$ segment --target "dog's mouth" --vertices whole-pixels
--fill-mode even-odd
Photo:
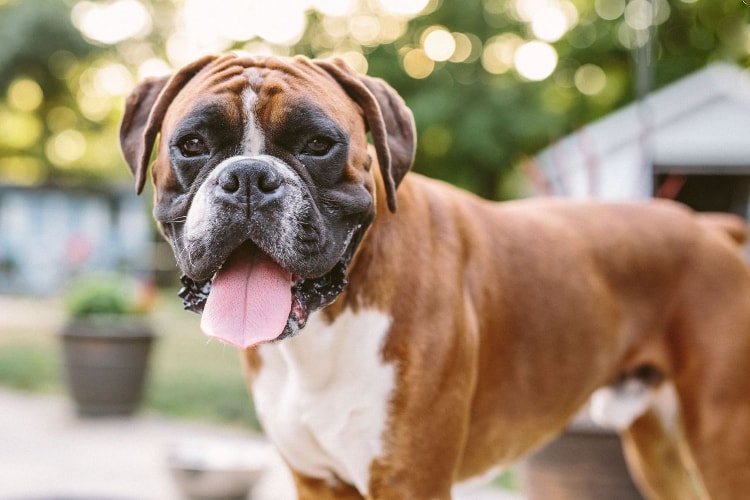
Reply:
[[[360,231],[356,230],[351,232],[345,253],[327,274],[316,278],[303,278],[284,269],[249,240],[235,250],[209,281],[196,282],[184,274],[181,278],[183,286],[179,293],[186,309],[201,314],[201,328],[206,335],[243,349],[267,342],[283,339],[297,334],[306,324],[311,313],[332,303],[347,285],[346,270],[355,248],[361,237]]]

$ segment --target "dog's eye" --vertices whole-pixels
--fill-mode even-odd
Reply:
[[[185,139],[179,144],[179,148],[184,157],[195,157],[207,154],[208,153],[208,149],[202,139],[198,137],[194,136],[190,136]]]
[[[313,156],[324,156],[329,152],[333,145],[333,141],[327,138],[323,137],[316,137],[307,142],[307,143],[302,150],[302,154]]]

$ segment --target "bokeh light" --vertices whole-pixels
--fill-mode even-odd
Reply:
[[[94,93],[81,92],[77,97],[77,102],[82,115],[93,122],[102,122],[107,118],[108,118],[112,110],[112,101],[111,97]]]
[[[374,45],[378,42],[381,29],[381,24],[379,19],[376,15],[361,13],[351,17],[349,21],[349,31],[354,40],[364,45]]]
[[[419,48],[409,50],[404,56],[402,63],[405,70],[410,77],[417,79],[422,79],[428,77],[434,69],[435,65],[434,61],[429,57],[427,55],[424,50]]]
[[[619,27],[617,33],[617,37],[620,43],[626,48],[631,50],[644,46],[649,40],[651,36],[649,30],[635,30],[629,27],[626,23],[622,23]]]
[[[469,62],[473,62],[480,55],[481,45],[481,40],[475,34],[457,33],[453,33],[455,48],[453,54],[448,61],[456,63]]]
[[[379,2],[386,11],[393,14],[411,17],[416,15],[425,10],[429,3],[429,0],[379,0]]]
[[[14,184],[32,186],[39,183],[44,180],[45,174],[45,170],[41,162],[37,157],[29,156],[22,156],[8,156],[4,157],[0,170],[4,179]]]
[[[367,73],[368,67],[368,61],[362,53],[353,50],[349,51],[337,54],[337,55],[343,59],[353,68],[360,73],[364,74]]]
[[[46,54],[51,83],[36,73],[20,72],[9,77],[2,113],[25,131],[23,141],[4,123],[0,144],[48,150],[58,165],[84,170],[96,156],[94,144],[106,129],[110,135],[122,111],[123,96],[141,79],[171,74],[176,68],[206,54],[238,49],[254,54],[290,55],[299,51],[318,57],[340,56],[360,73],[370,71],[389,80],[408,95],[414,88],[403,84],[403,71],[412,79],[435,77],[429,84],[440,90],[442,85],[473,86],[489,75],[506,75],[492,82],[498,85],[524,85],[518,82],[550,79],[548,84],[533,86],[530,92],[544,94],[545,109],[559,109],[561,114],[583,102],[592,103],[591,114],[602,112],[611,103],[621,103],[628,97],[627,88],[632,84],[622,59],[605,60],[611,52],[635,51],[653,41],[654,55],[661,65],[664,54],[675,46],[685,50],[699,49],[719,59],[729,54],[739,62],[750,49],[750,33],[738,15],[722,18],[719,10],[695,0],[478,0],[476,16],[461,17],[465,5],[439,0],[170,0],[64,0],[71,9],[71,21],[91,44],[92,52],[81,51],[74,45],[60,45]],[[672,37],[675,23],[660,28],[674,14],[694,16],[701,22],[685,29],[684,43]],[[88,140],[84,154],[72,161],[81,151],[69,130],[77,130]],[[402,70],[383,62],[397,53]],[[69,87],[65,100],[56,100],[57,87]],[[716,46],[736,47],[733,51],[717,52]],[[452,146],[462,144],[458,133]],[[443,145],[448,141],[434,140],[434,144]],[[432,88],[424,99],[432,98]]]
[[[25,78],[14,80],[9,87],[7,94],[8,104],[14,108],[21,111],[32,111],[38,108],[42,103],[44,96],[43,92],[40,86],[33,80]]]
[[[77,115],[74,110],[66,106],[56,106],[47,113],[46,122],[49,129],[54,133],[58,133],[66,129],[76,128],[77,120]]]
[[[577,69],[574,75],[574,80],[576,88],[582,93],[586,95],[594,95],[603,91],[606,85],[607,79],[604,70],[600,67],[594,64],[584,64]]]
[[[556,50],[550,45],[544,42],[538,41],[531,41],[522,45],[515,51],[514,58],[514,64],[517,71],[521,76],[529,80],[536,81],[543,80],[552,74],[558,62],[558,56]]]
[[[95,79],[95,84],[98,92],[112,96],[119,96],[127,94],[131,90],[135,83],[132,79],[130,71],[122,64],[114,63],[102,65],[96,72]]]
[[[619,18],[624,12],[626,4],[626,0],[595,0],[594,7],[596,12],[602,19],[611,21]]]
[[[512,11],[518,19],[529,24],[532,33],[537,39],[548,42],[555,42],[562,38],[569,30],[579,23],[579,15],[577,7],[568,0],[516,0],[512,4]]]
[[[559,40],[564,35],[568,28],[566,19],[562,11],[555,6],[551,6],[541,9],[532,19],[531,24],[531,28],[534,35],[541,40],[552,42]]]
[[[72,9],[72,21],[85,37],[95,41],[108,44],[113,44],[130,38],[147,34],[151,28],[151,21],[149,13],[143,5],[136,0],[115,0],[110,2],[99,2],[85,1],[77,3]]]
[[[646,30],[655,25],[663,24],[670,16],[671,10],[666,0],[632,0],[627,5],[624,10],[625,23],[632,29],[637,30]]]
[[[171,68],[164,60],[157,58],[149,58],[142,62],[138,67],[137,76],[139,80],[151,77],[159,77],[167,75],[171,73]]]
[[[501,74],[506,72],[513,67],[515,54],[516,50],[523,44],[523,40],[517,35],[513,33],[506,33],[490,38],[485,45],[481,58],[481,62],[484,69],[491,74]]]
[[[41,137],[43,125],[39,119],[34,115],[30,113],[5,110],[0,110],[0,146],[15,150],[24,150],[33,147]]]
[[[349,15],[353,12],[356,5],[356,0],[312,0],[312,7],[321,13],[327,16],[340,17]]]
[[[61,167],[69,166],[84,155],[86,151],[86,139],[79,131],[72,129],[67,129],[51,137],[47,142],[45,149],[46,154],[49,160],[54,164]]]
[[[306,10],[301,1],[287,1],[283,2],[253,2],[255,9],[251,14],[258,21],[257,34],[270,43],[282,45],[291,45],[299,41],[303,34],[307,25]],[[210,1],[211,5],[215,6],[215,1]],[[246,37],[239,40],[250,38]]]
[[[444,28],[440,27],[434,27],[427,30],[423,36],[422,45],[427,56],[434,61],[447,61],[452,57],[456,49],[456,41],[453,35]]]
[[[222,52],[245,42],[245,50],[260,48],[255,45],[260,41],[265,52],[283,55],[289,53],[290,47],[300,41],[307,29],[308,14],[312,9],[320,14],[319,22],[322,29],[310,35],[312,46],[317,54],[330,53],[362,52],[361,47],[371,47],[394,42],[406,32],[408,20],[437,5],[436,0],[286,0],[282,2],[266,2],[242,0],[223,0],[219,9],[215,0],[184,0],[177,5],[174,21],[165,33],[166,58],[161,63],[155,53],[128,58],[138,66],[137,74],[139,78],[167,73],[167,69],[183,65],[206,53]],[[143,0],[112,0],[105,2],[83,0],[75,4],[72,17],[76,26],[89,39],[108,44],[115,44],[124,40],[136,40],[148,34],[153,29],[150,14]],[[430,39],[425,48],[436,61],[448,60],[453,54],[457,42],[444,36],[448,31]],[[120,49],[124,53],[138,51],[132,43]],[[469,59],[474,52],[464,50],[463,60]],[[360,67],[367,66],[355,56],[350,56]]]
[[[293,0],[282,2],[248,2],[244,0],[225,0],[219,10],[214,0],[187,0],[178,12],[175,30],[167,39],[167,53],[170,63],[176,66],[184,64],[206,53],[213,53],[227,50],[233,42],[242,42],[258,37],[274,45],[289,46],[299,41],[303,35],[307,26],[306,12],[308,5],[302,0]]]

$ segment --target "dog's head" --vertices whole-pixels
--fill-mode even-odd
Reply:
[[[136,179],[136,192],[143,191],[151,155],[158,139],[157,156],[152,168],[155,197],[154,215],[162,233],[172,245],[179,266],[185,274],[189,306],[202,311],[205,332],[242,347],[295,334],[304,325],[309,313],[332,302],[343,289],[347,265],[374,216],[379,195],[391,211],[396,209],[396,188],[412,164],[415,147],[413,116],[396,92],[381,80],[358,75],[340,60],[311,60],[304,58],[247,57],[230,54],[206,57],[184,67],[170,77],[144,81],[129,95],[120,132],[122,152]],[[366,132],[370,131],[379,169],[372,169]],[[191,288],[198,294],[209,293],[205,308]]]

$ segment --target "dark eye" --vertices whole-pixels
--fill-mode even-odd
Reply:
[[[208,153],[208,149],[202,139],[196,136],[190,136],[180,141],[179,148],[183,156],[188,157],[195,157],[204,155]]]
[[[327,138],[323,137],[316,137],[307,142],[307,143],[302,150],[301,153],[306,155],[315,156],[324,156],[329,152],[333,145],[333,141]]]

